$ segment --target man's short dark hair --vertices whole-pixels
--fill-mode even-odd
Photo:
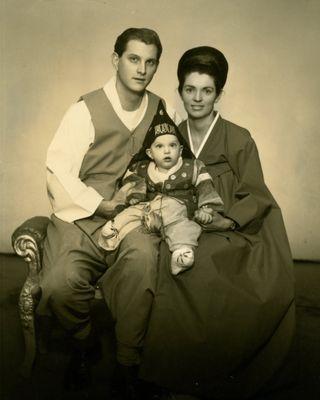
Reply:
[[[157,47],[157,60],[159,60],[162,53],[162,46],[158,34],[154,31],[150,29],[146,28],[129,28],[121,33],[117,38],[114,48],[114,52],[118,54],[120,58],[126,49],[127,43],[131,40],[138,40],[148,45],[152,44]]]

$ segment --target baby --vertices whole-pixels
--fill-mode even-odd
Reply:
[[[197,209],[197,221],[203,225],[210,224],[215,214],[223,211],[223,204],[222,200],[214,188],[212,180],[201,161],[195,159],[185,143],[184,139],[166,112],[161,103],[148,131],[141,149],[131,163],[122,180],[122,184],[129,182],[135,182],[134,190],[127,199],[130,206],[122,211],[112,220],[107,222],[102,229],[99,239],[99,245],[106,250],[111,251],[116,249],[125,235],[134,229],[142,226],[149,232],[160,233],[168,245],[172,253],[171,264],[171,272],[175,275],[191,267],[194,262],[194,250],[197,246],[199,237],[201,233],[201,226],[192,219]]]

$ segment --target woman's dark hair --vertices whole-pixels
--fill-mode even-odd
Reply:
[[[120,58],[126,49],[127,43],[131,40],[138,40],[148,45],[152,44],[157,47],[157,60],[159,60],[162,53],[162,46],[158,34],[154,31],[150,29],[146,28],[128,28],[117,37],[114,48],[114,52],[118,54]]]
[[[209,74],[214,80],[216,88],[217,96],[220,94],[226,82],[228,71],[228,63],[223,53],[215,48],[207,46],[201,46],[199,47],[193,48],[186,51],[179,60],[177,72],[179,83],[178,91],[181,94],[187,74],[194,72],[197,72],[201,74]]]

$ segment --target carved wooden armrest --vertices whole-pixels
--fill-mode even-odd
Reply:
[[[41,261],[43,245],[43,242],[46,236],[47,228],[50,219],[46,217],[37,216],[27,220],[20,226],[15,230],[12,236],[12,245],[16,253],[20,256],[24,258],[27,263],[30,263],[34,258],[40,257],[37,267],[40,268],[33,272],[38,273],[41,268]]]
[[[31,371],[35,355],[35,335],[34,320],[35,298],[39,291],[39,272],[42,267],[42,257],[43,243],[46,236],[47,229],[50,219],[46,217],[41,217],[37,216],[25,221],[22,225],[15,230],[12,236],[12,245],[17,255],[24,258],[28,265],[28,275],[20,294],[19,301],[19,309],[21,322],[25,340],[25,358],[20,372],[25,376],[29,376]]]

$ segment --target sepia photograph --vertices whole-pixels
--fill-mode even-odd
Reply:
[[[316,400],[320,399],[320,138],[318,121],[320,101],[320,0],[0,0],[1,71],[0,110],[1,193],[0,200],[0,397],[4,400]]]

